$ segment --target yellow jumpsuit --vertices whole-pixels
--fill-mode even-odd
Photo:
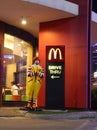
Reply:
[[[28,105],[26,106],[36,108],[37,106],[37,101],[38,95],[42,82],[42,78],[44,75],[44,73],[43,68],[39,65],[37,65],[33,64],[32,66],[28,67],[27,76],[28,76],[26,88],[26,94],[28,101]]]

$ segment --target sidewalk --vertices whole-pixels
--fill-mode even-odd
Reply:
[[[41,114],[37,116],[38,115],[34,115],[34,118],[38,119],[51,120],[56,120],[69,119],[73,120],[80,119],[97,119],[97,112],[95,111],[89,111],[75,112],[70,112],[66,111],[66,112],[55,114],[44,115],[42,114],[41,116]]]
[[[89,111],[73,112],[68,112],[68,110],[63,110],[65,111],[61,110],[44,110],[39,112],[35,112],[29,111],[31,112],[20,110],[20,108],[18,107],[1,107],[0,110],[0,118],[4,118],[2,117],[6,118],[11,117],[16,117],[20,118],[19,117],[27,119],[26,118],[38,119],[49,120],[54,120],[69,119],[92,119],[90,118],[94,119],[97,118],[97,111]]]
[[[26,111],[21,111],[20,112],[19,107],[1,107],[0,110],[0,117],[25,117]]]

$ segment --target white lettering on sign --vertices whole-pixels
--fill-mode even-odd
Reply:
[[[50,70],[50,74],[61,74],[61,71],[59,70]]]
[[[49,66],[49,70],[55,70],[58,69],[56,70],[60,69],[61,71],[62,67],[63,66],[57,66],[53,65],[55,66]]]
[[[52,79],[59,78],[60,78],[60,76],[62,72],[62,66],[60,65],[56,66],[58,65],[49,65],[48,68],[50,74]]]

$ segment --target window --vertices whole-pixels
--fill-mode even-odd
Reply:
[[[28,43],[24,41],[23,40],[13,36],[6,34],[4,36],[4,76],[3,80],[4,84],[3,93],[3,100],[8,101],[25,101],[26,99],[26,95],[25,97],[26,91],[26,70],[27,66],[31,65],[32,64],[32,60],[31,60],[33,56],[33,47]],[[14,87],[16,84],[15,93],[14,91],[13,93],[14,89],[12,89],[12,84],[11,84],[14,80],[15,84]],[[16,90],[17,88],[17,90],[17,93]]]

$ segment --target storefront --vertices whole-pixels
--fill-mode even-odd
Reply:
[[[16,101],[20,102],[24,102],[27,100],[26,97],[26,78],[27,80],[26,72],[27,66],[31,65],[32,63],[33,56],[35,56],[36,55],[37,41],[33,36],[26,32],[22,30],[4,23],[2,22],[1,21],[2,30],[0,38],[0,49],[1,55],[0,64],[2,68],[3,69],[0,69],[1,76],[0,85],[1,83],[0,90],[2,91],[1,94],[1,106],[2,104],[4,105],[8,104],[9,101],[13,106],[12,102],[16,102]],[[17,85],[13,87],[13,83],[14,81],[14,85]]]
[[[79,14],[73,17],[60,19],[57,20],[40,23],[39,30],[39,37],[38,48],[39,56],[41,64],[44,68],[45,72],[45,76],[44,76],[41,89],[39,93],[38,104],[41,108],[42,107],[49,109],[54,109],[75,108],[90,109],[93,107],[92,100],[92,88],[97,86],[97,67],[96,59],[97,55],[97,36],[94,34],[97,34],[97,23],[92,20],[92,0],[87,0],[83,1],[79,0],[67,0],[74,3],[79,4]],[[2,106],[2,101],[6,103],[9,102],[26,102],[26,67],[32,64],[32,58],[36,55],[37,47],[37,39],[28,33],[16,28],[1,22],[0,27],[0,67],[0,88],[1,94],[0,103]],[[12,95],[11,82],[15,81],[19,89],[17,96]],[[95,82],[91,80],[96,80]]]

